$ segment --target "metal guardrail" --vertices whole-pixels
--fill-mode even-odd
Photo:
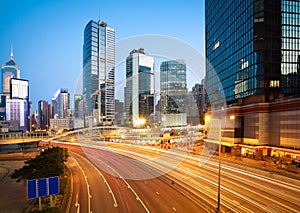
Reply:
[[[35,141],[41,139],[39,140],[45,139],[49,137],[48,133],[32,132],[12,132],[8,133],[0,133],[0,144],[2,143],[6,143],[11,141],[12,142],[29,142],[33,140]]]

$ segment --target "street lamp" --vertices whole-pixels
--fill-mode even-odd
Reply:
[[[139,128],[145,124],[146,120],[143,118],[136,118],[134,122],[137,127]]]
[[[218,147],[219,151],[218,156],[219,154],[219,158],[218,175],[218,199],[217,212],[221,212],[220,209],[220,187],[221,183],[220,185],[221,175],[221,143],[222,133],[221,135],[222,131],[222,121],[220,118],[219,123],[219,143]],[[230,118],[230,120],[234,120],[236,116],[232,115],[228,118]]]
[[[218,174],[218,201],[217,212],[220,212],[220,183],[221,177],[220,179],[221,175],[221,138],[222,136],[221,131],[222,123],[220,118],[219,122],[220,120],[219,127],[219,146],[218,144],[219,150],[219,159]]]
[[[205,131],[204,129],[205,133],[206,137],[207,136],[208,126],[208,122],[210,122],[211,118],[212,117],[208,114],[206,114],[205,117]]]
[[[220,212],[220,191],[221,169],[221,133],[222,121],[223,120],[219,119],[218,142],[218,154],[219,158],[218,173],[218,189],[217,206],[217,212]],[[208,124],[212,119],[211,115],[207,114],[205,116],[205,127],[207,133],[208,127]]]

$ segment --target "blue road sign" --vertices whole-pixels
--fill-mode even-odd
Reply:
[[[43,179],[38,179],[38,197],[46,196],[49,195],[48,190],[48,183],[47,178],[41,178]]]
[[[46,196],[51,195],[59,194],[59,179],[57,175],[56,177],[44,178],[39,179],[35,180],[28,180],[27,183],[27,191],[28,199],[32,199],[34,198]]]
[[[51,195],[58,194],[59,192],[59,181],[58,176],[54,177],[50,177],[49,180],[49,195]]]
[[[38,197],[37,194],[37,180],[28,180],[27,183],[27,193],[28,191],[27,196],[28,194],[27,198],[30,199],[36,198]]]

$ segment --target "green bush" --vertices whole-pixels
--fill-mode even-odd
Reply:
[[[22,168],[14,170],[14,171],[10,176],[11,178],[16,179],[17,179],[17,183],[18,182],[22,180],[30,180],[34,179],[45,178],[62,175],[64,172],[64,166],[65,168],[64,162],[67,161],[68,155],[68,151],[66,148],[54,147],[53,148],[49,148],[45,150],[35,157],[25,161],[25,165]]]

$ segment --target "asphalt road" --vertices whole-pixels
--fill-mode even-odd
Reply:
[[[71,156],[76,160],[88,176],[94,194],[101,194],[104,202],[91,202],[92,212],[176,212],[205,212],[200,206],[206,204],[208,209],[213,212],[217,206],[218,188],[218,157],[195,156],[182,150],[163,150],[152,147],[123,144],[118,144],[91,142],[86,142],[79,147],[67,145],[71,152]],[[300,181],[260,170],[255,170],[222,160],[220,190],[220,207],[222,212],[296,212],[300,212]],[[102,187],[99,182],[103,181],[103,177],[108,185]],[[79,193],[87,194],[86,190]],[[83,186],[83,179],[79,182]],[[109,186],[112,193],[108,191]],[[97,209],[101,207],[102,211]]]
[[[138,180],[136,174],[145,174],[145,177],[152,176],[155,171],[139,161],[108,151],[90,148],[84,148],[84,153],[78,147],[68,146],[71,157],[69,162],[74,178],[74,188],[70,212],[78,212],[78,204],[81,206],[79,212],[170,212],[205,212],[205,210],[183,194],[177,190],[169,183],[157,177],[149,179]],[[133,178],[127,178],[129,174]],[[123,176],[127,176],[126,180]]]
[[[261,171],[247,171],[247,168],[243,169],[235,167],[229,163],[224,161],[221,168],[221,210],[228,212],[300,212],[300,181],[294,180],[290,180],[287,178]],[[188,190],[196,194],[202,199],[213,206],[217,206],[218,168],[218,158],[213,157],[205,160],[203,156],[201,157],[202,161],[199,161],[199,156],[189,156],[188,158],[180,152],[164,151],[157,154],[158,158],[163,159],[159,161],[153,159],[155,158],[152,147],[130,146],[123,145],[119,145],[120,152],[131,157],[143,162],[146,162],[153,167],[162,171],[166,171],[171,170],[166,175],[172,178],[175,182]],[[177,164],[176,168],[173,168],[173,164]],[[160,157],[164,154],[164,158]]]

